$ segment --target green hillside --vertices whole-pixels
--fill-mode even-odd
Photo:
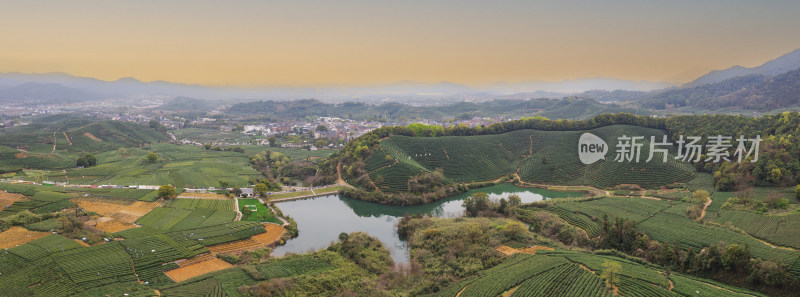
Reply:
[[[652,187],[691,180],[695,172],[690,165],[677,162],[672,157],[665,163],[658,159],[647,162],[649,141],[642,148],[640,162],[615,162],[614,149],[609,149],[605,159],[590,165],[583,165],[578,158],[578,140],[583,131],[546,131],[527,129],[492,135],[431,137],[413,137],[394,135],[380,141],[379,149],[364,161],[370,177],[380,189],[390,192],[406,191],[409,178],[420,173],[442,169],[448,183],[461,183],[494,180],[517,172],[521,179],[527,182],[572,185],[590,185],[600,187],[608,187],[620,184],[638,184],[644,187]],[[659,139],[666,133],[661,130],[624,125],[613,125],[585,131],[603,138],[610,147],[614,145],[617,137],[624,135],[644,136],[648,141],[651,135]]]
[[[685,275],[675,274],[664,277],[662,269],[616,257],[558,250],[554,251],[541,250],[534,255],[520,254],[514,255],[495,267],[479,272],[477,276],[458,281],[429,296],[548,296],[721,296],[759,296],[760,294],[746,290],[723,285],[715,282]],[[603,263],[616,262],[621,266],[617,283],[618,294],[614,294],[610,288],[606,286],[601,275],[604,269]]]
[[[229,151],[221,151],[205,150],[201,147],[193,146],[183,146],[172,144],[162,143],[140,148],[127,148],[124,155],[118,150],[97,154],[97,166],[85,168],[71,168],[66,170],[48,171],[42,178],[46,180],[76,184],[150,185],[172,184],[178,187],[213,187],[220,186],[220,181],[226,181],[233,186],[247,186],[250,178],[261,178],[260,174],[250,166],[248,157],[240,153]],[[147,161],[145,157],[150,152],[155,152],[159,157],[159,161],[152,163]]]
[[[75,161],[82,152],[96,153],[109,151],[124,147],[135,147],[150,143],[155,143],[169,140],[166,136],[148,127],[132,123],[116,121],[107,121],[87,122],[85,118],[64,117],[35,119],[30,128],[24,126],[19,129],[9,129],[0,135],[0,145],[4,146],[0,151],[0,172],[8,172],[20,170],[24,168],[43,169],[62,169],[74,167]]]

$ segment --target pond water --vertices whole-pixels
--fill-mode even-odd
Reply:
[[[486,192],[494,202],[513,194],[518,194],[524,204],[545,199],[582,196],[580,192],[562,192],[543,189],[518,187],[511,184],[501,184],[478,189],[423,205],[409,206],[392,206],[358,200],[339,195],[331,195],[277,203],[283,213],[295,219],[298,225],[299,236],[276,248],[272,254],[276,256],[281,256],[289,252],[300,253],[326,248],[330,243],[336,241],[340,233],[363,231],[380,240],[390,251],[395,262],[407,263],[409,256],[405,241],[401,240],[397,232],[396,225],[405,213],[429,215],[437,217],[458,217],[465,213],[461,202],[471,194],[477,192]]]

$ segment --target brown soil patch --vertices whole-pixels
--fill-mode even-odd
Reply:
[[[19,201],[28,200],[26,199],[28,198],[23,195],[19,194],[8,193],[4,191],[0,192],[0,211],[4,210],[7,206]]]
[[[502,253],[507,256],[509,256],[518,253],[530,254],[534,254],[539,250],[554,250],[554,249],[550,247],[540,246],[534,246],[523,249],[517,249],[507,246],[504,245],[497,248],[496,249],[497,251]]]
[[[88,132],[84,132],[83,135],[95,141],[102,142],[102,140],[94,136],[94,135],[87,131]]]
[[[42,238],[51,234],[52,233],[47,232],[43,232],[31,231],[21,227],[15,226],[3,232],[0,232],[0,249],[5,249],[10,248],[30,242],[34,240]]]
[[[25,157],[31,156],[31,154],[23,152],[20,152],[13,155],[18,159],[27,158]]]
[[[87,199],[72,199],[72,202],[76,203],[82,208],[88,211],[93,211],[105,217],[110,217],[119,221],[119,222],[131,224],[155,208],[162,204],[159,202],[149,202],[137,201],[129,205],[118,204]]]
[[[136,225],[129,223],[124,223],[112,218],[104,217],[99,219],[99,222],[93,227],[99,230],[111,233],[115,233],[121,231],[137,227]],[[102,220],[106,218],[108,220]]]
[[[279,240],[286,230],[280,225],[270,223],[266,223],[264,226],[266,232],[252,236],[249,238],[232,242],[220,244],[208,247],[211,253],[215,254],[232,253],[238,253],[253,250],[271,245]]]
[[[185,259],[176,261],[176,264],[180,267],[184,267],[192,265],[201,262],[207,261],[216,258],[216,255],[212,253],[202,253],[204,254],[197,255],[189,259]]]
[[[198,199],[224,200],[229,200],[231,199],[226,196],[221,194],[211,193],[182,193],[181,195],[177,196],[177,198]]]
[[[228,268],[234,267],[234,266],[224,261],[217,258],[200,262],[168,271],[164,273],[175,282],[181,282],[194,277]]]
[[[76,239],[72,239],[76,242],[82,246],[87,247],[91,246],[87,243],[83,241]]]

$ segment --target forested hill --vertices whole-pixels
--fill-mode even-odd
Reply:
[[[800,106],[800,68],[775,76],[768,76],[756,74],[732,78],[716,83],[669,90],[653,94],[643,99],[640,103],[642,107],[658,109],[663,109],[671,107],[679,107],[690,106],[713,110],[721,108],[737,108],[766,111],[783,108]]]
[[[456,192],[467,183],[516,179],[536,183],[579,185],[589,185],[608,188],[621,184],[637,184],[643,187],[651,188],[688,181],[698,171],[714,173],[716,186],[721,190],[733,190],[739,185],[747,184],[770,185],[794,185],[800,172],[800,114],[788,112],[778,115],[755,118],[736,116],[684,116],[662,119],[635,116],[628,114],[606,114],[582,121],[558,120],[554,121],[543,118],[531,118],[471,128],[466,126],[446,127],[415,124],[407,126],[383,127],[352,141],[324,165],[326,172],[335,172],[337,163],[341,163],[342,177],[350,183],[361,187],[367,200],[405,204],[421,203],[442,197],[448,192]],[[673,143],[681,136],[704,136],[704,144],[710,135],[762,137],[758,162],[708,162],[684,163],[675,160],[676,146],[670,147],[668,162],[643,162],[648,157],[650,135],[659,139],[666,134]],[[612,147],[617,143],[616,139],[623,135],[644,136],[641,163],[616,162],[613,150],[609,149],[605,159],[589,165],[582,164],[578,159],[578,139],[585,131],[595,134]]]
[[[407,119],[438,119],[449,118],[470,119],[474,117],[494,117],[501,116],[514,117],[526,115],[539,115],[551,118],[582,119],[604,113],[617,112],[634,112],[635,109],[626,108],[613,104],[601,104],[593,99],[574,97],[559,99],[537,99],[521,100],[499,99],[480,103],[468,102],[461,102],[438,106],[415,106],[397,103],[387,103],[376,105],[354,102],[331,104],[312,99],[288,101],[260,101],[236,104],[230,107],[229,112],[244,115],[255,115],[278,119],[300,119],[310,116],[327,116],[358,120],[373,119],[396,121]]]

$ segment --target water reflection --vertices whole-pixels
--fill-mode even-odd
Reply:
[[[429,215],[439,217],[455,217],[463,215],[464,211],[461,200],[476,192],[486,192],[492,200],[497,201],[512,194],[518,194],[524,204],[545,199],[567,197],[581,195],[574,192],[562,192],[518,187],[508,183],[495,186],[472,190],[466,193],[423,205],[409,206],[392,206],[362,201],[338,195],[331,195],[308,199],[283,202],[278,204],[282,211],[297,221],[300,232],[298,237],[290,240],[283,246],[277,247],[272,254],[276,256],[281,256],[289,252],[302,253],[327,247],[332,242],[336,241],[339,234],[360,231],[365,232],[381,240],[391,253],[395,262],[407,262],[409,257],[406,243],[397,235],[396,224],[405,213]]]

